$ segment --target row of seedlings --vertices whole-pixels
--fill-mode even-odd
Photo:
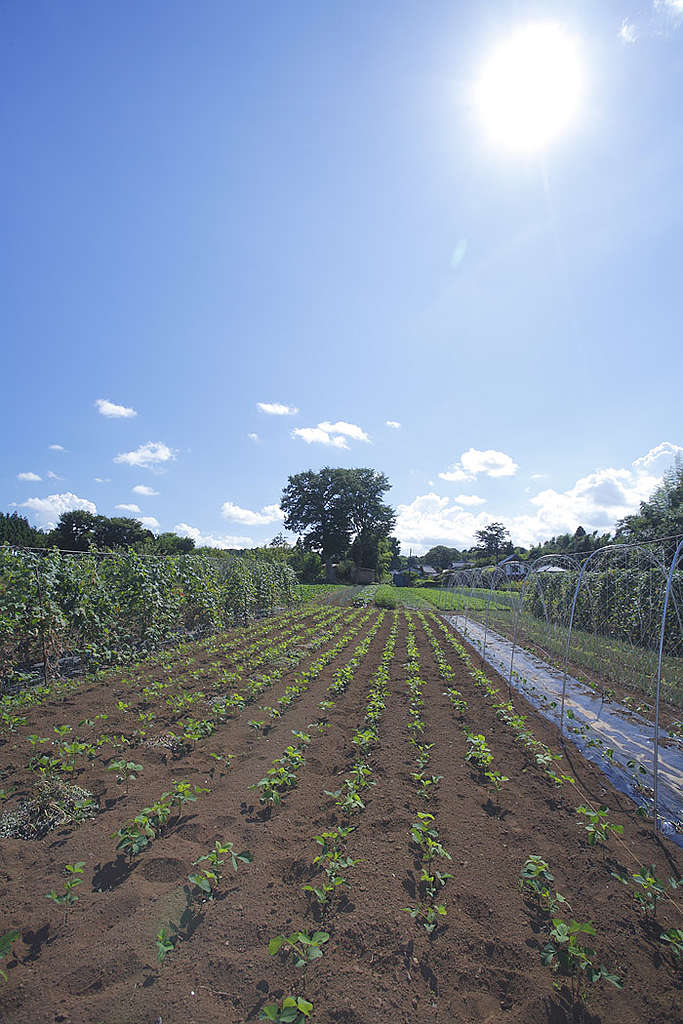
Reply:
[[[441,918],[446,916],[447,909],[442,897],[442,892],[452,875],[443,869],[442,862],[452,860],[440,838],[436,813],[418,810],[409,834],[419,872],[415,895],[415,904],[404,908],[415,922],[420,924],[430,936],[434,933]],[[424,701],[422,692],[426,682],[421,676],[420,658],[416,640],[415,626],[411,614],[405,611],[408,630],[406,640],[407,660],[405,665],[408,700],[410,742],[416,752],[415,770],[411,772],[411,778],[421,801],[436,803],[439,784],[442,778],[427,771],[433,747],[425,735],[426,724],[422,716]]]
[[[268,944],[268,954],[286,959],[292,956],[295,968],[303,970],[303,983],[294,987],[296,993],[284,997],[279,1004],[266,1004],[260,1012],[259,1019],[303,1024],[311,1015],[315,1005],[306,998],[306,968],[322,956],[330,937],[328,917],[335,900],[346,903],[351,886],[346,873],[359,862],[349,853],[347,841],[357,827],[350,819],[364,810],[366,797],[364,791],[374,784],[371,767],[366,759],[372,747],[379,740],[379,725],[389,692],[390,666],[394,656],[399,620],[395,610],[391,628],[383,649],[378,668],[371,679],[363,720],[355,730],[352,741],[361,758],[355,761],[340,790],[325,793],[334,799],[346,822],[313,836],[317,851],[311,866],[320,877],[314,882],[305,884],[302,890],[308,898],[310,911],[315,921],[324,925],[324,929],[302,929],[273,937]],[[346,673],[335,681],[343,686],[330,692],[341,692],[348,687],[352,678]],[[354,673],[366,651],[356,651],[352,660]]]

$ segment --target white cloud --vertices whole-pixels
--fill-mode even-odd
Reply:
[[[620,39],[625,43],[630,44],[634,44],[638,38],[638,34],[635,26],[628,18],[624,18],[623,20],[618,34]]]
[[[545,473],[534,473],[530,475],[530,480],[537,480],[549,478],[549,474]]]
[[[259,435],[254,432],[250,432],[252,433],[248,433],[247,438],[256,443],[260,441]]]
[[[132,489],[133,492],[139,495],[146,496],[156,496],[160,493],[151,487],[147,485],[135,485]]]
[[[586,530],[611,531],[616,521],[637,511],[641,502],[647,499],[660,484],[664,473],[676,456],[683,454],[683,447],[665,440],[644,455],[634,460],[630,469],[610,467],[596,470],[577,480],[573,486],[562,492],[552,489],[543,490],[529,500],[536,510],[533,515],[520,515],[506,521],[515,542],[526,546],[562,533],[573,532],[581,524]]]
[[[648,468],[658,461],[662,464],[661,460],[665,460],[667,463],[671,461],[678,455],[683,455],[683,447],[668,441],[664,441],[650,450],[643,456],[636,459],[632,465],[639,472]]]
[[[460,494],[453,499],[454,503],[461,505],[478,506],[486,503],[486,499],[476,495],[470,495]]]
[[[294,438],[300,438],[308,444],[314,443],[318,443],[339,448],[348,449],[348,444],[346,440],[342,435],[332,436],[320,427],[309,427],[305,428],[296,428],[292,430],[291,436]]]
[[[132,408],[114,403],[107,399],[96,399],[95,405],[101,415],[111,418],[131,418],[137,416],[137,412]]]
[[[325,432],[334,435],[342,435],[358,441],[369,442],[370,438],[367,434],[360,426],[343,421],[339,421],[332,423],[326,421],[318,424],[318,427]]]
[[[216,536],[209,534],[202,534],[198,528],[182,522],[175,525],[174,532],[182,537],[191,537],[198,547],[212,547],[221,549],[238,548],[250,548],[258,545],[251,537],[227,535]]]
[[[114,457],[114,462],[127,464],[131,466],[150,468],[162,463],[175,459],[175,452],[165,444],[161,442],[148,442],[139,446],[136,450],[125,453],[121,453]]]
[[[307,444],[316,443],[343,449],[349,449],[347,438],[368,443],[370,439],[366,432],[359,426],[345,421],[338,421],[334,423],[323,421],[315,427],[294,428],[290,436],[304,440]]]
[[[105,478],[95,477],[94,479],[97,483],[101,484],[111,482],[111,478]]]
[[[284,515],[281,510],[277,505],[270,505],[264,506],[260,512],[255,511],[243,508],[231,502],[227,501],[221,507],[222,515],[226,518],[249,526],[266,525],[284,520]]]
[[[66,450],[62,445],[58,444],[50,444],[48,447],[49,450],[57,452],[65,452]]]
[[[443,544],[460,548],[469,547],[473,544],[475,531],[484,527],[494,519],[487,513],[474,514],[463,509],[451,499],[431,492],[425,495],[418,496],[409,504],[398,505],[395,533],[401,543],[404,553],[411,547],[415,553],[422,553],[436,544]]]
[[[21,503],[21,507],[28,508],[36,513],[41,525],[50,525],[56,521],[62,513],[75,510],[82,510],[97,514],[97,509],[94,503],[86,499],[81,498],[70,492],[59,494],[53,494],[43,498],[33,497]]]
[[[40,482],[42,478],[37,474],[31,471],[19,472],[16,477],[21,481],[32,482]]]
[[[396,532],[405,552],[411,546],[415,553],[421,553],[437,543],[467,549],[475,543],[475,532],[492,521],[502,521],[509,530],[514,543],[527,547],[562,533],[573,533],[580,524],[588,531],[611,532],[617,520],[637,511],[641,502],[647,499],[660,484],[664,473],[677,455],[683,454],[683,447],[670,442],[663,442],[633,461],[631,468],[613,468],[597,469],[580,478],[564,492],[547,487],[528,499],[531,511],[515,515],[480,513],[475,514],[460,507],[471,496],[461,495],[454,499],[442,497],[432,492],[415,498],[411,503],[398,506]]]
[[[160,526],[159,522],[155,517],[151,516],[141,517],[139,521],[140,521],[145,528],[152,530],[157,530]]]
[[[47,478],[55,480],[59,480],[64,479],[55,473],[51,470],[50,469],[47,473]]]
[[[394,429],[398,429],[401,427],[401,423],[397,421],[389,420],[386,421],[386,426],[387,426]]]
[[[462,453],[460,460],[445,472],[439,473],[440,478],[450,482],[473,480],[480,474],[484,474],[494,477],[513,476],[519,467],[508,454],[495,450],[479,450],[471,448]]]
[[[140,513],[141,510],[137,504],[132,503],[130,504],[118,504],[114,507],[118,510],[124,511],[132,513]]]
[[[258,409],[267,414],[272,415],[296,415],[300,410],[296,407],[280,403],[270,403],[258,402],[257,405]]]
[[[668,11],[675,16],[679,16],[683,15],[683,0],[654,0],[654,5],[655,9],[659,9],[664,11]]]

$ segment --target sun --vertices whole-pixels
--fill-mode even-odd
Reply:
[[[492,142],[520,152],[533,153],[544,149],[567,130],[579,112],[583,89],[583,72],[576,42],[561,26],[551,23],[534,23],[518,30],[499,45],[485,62],[475,88],[475,104],[485,131]]]

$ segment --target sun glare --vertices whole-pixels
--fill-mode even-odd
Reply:
[[[575,41],[559,25],[540,23],[521,28],[499,45],[485,63],[476,86],[476,106],[486,132],[492,141],[512,150],[531,152],[543,149],[566,130],[579,111],[582,89],[582,70]]]

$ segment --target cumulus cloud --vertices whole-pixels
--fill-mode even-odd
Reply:
[[[260,441],[259,435],[254,432],[250,432],[252,433],[248,433],[247,438],[256,443]]]
[[[303,439],[307,444],[316,443],[343,449],[349,449],[347,438],[358,441],[369,443],[370,439],[368,435],[360,426],[344,421],[338,421],[334,423],[323,421],[315,427],[294,428],[291,437]]]
[[[645,470],[656,462],[662,465],[664,461],[668,462],[673,460],[677,455],[683,455],[683,447],[668,441],[664,441],[650,450],[645,455],[638,458],[633,462],[634,469],[638,472]]]
[[[165,444],[161,442],[147,442],[132,451],[115,455],[113,462],[118,463],[124,463],[134,467],[152,468],[169,461],[175,459],[175,452]]]
[[[548,487],[529,498],[529,511],[515,515],[480,513],[476,514],[461,507],[469,496],[461,495],[454,499],[442,497],[432,492],[416,497],[411,503],[398,506],[396,532],[404,551],[411,547],[418,554],[439,543],[467,549],[475,543],[475,532],[492,521],[501,521],[509,530],[514,543],[527,547],[562,533],[573,533],[580,524],[588,531],[611,532],[618,520],[637,511],[641,502],[647,499],[661,483],[664,474],[676,457],[683,455],[683,447],[665,440],[637,459],[627,468],[608,467],[594,470],[576,480],[572,486],[562,492]]]
[[[397,421],[390,420],[386,420],[386,426],[387,426],[394,429],[398,429],[401,427],[401,423]]]
[[[478,506],[486,503],[487,500],[477,495],[469,495],[461,494],[456,496],[453,500],[455,504],[470,506]]]
[[[17,479],[21,481],[32,482],[40,482],[42,478],[37,474],[30,471],[20,472],[17,475]]]
[[[471,481],[481,474],[496,477],[512,476],[517,472],[518,466],[509,455],[497,450],[479,450],[471,448],[462,453],[460,460],[444,472],[439,473],[440,478],[450,482],[463,481]]]
[[[300,438],[308,444],[314,443],[318,443],[339,448],[348,449],[348,444],[346,440],[342,435],[332,436],[320,427],[309,427],[305,428],[294,428],[291,435],[294,438]]]
[[[465,510],[450,498],[440,496],[433,492],[416,497],[411,503],[398,505],[395,533],[401,543],[404,552],[411,548],[418,554],[437,544],[443,544],[460,548],[469,547],[473,544],[475,531],[483,528],[493,521],[493,517],[485,513],[476,514]]]
[[[132,503],[130,504],[118,504],[114,507],[118,510],[133,513],[140,513],[141,510],[137,504]]]
[[[111,482],[111,478],[105,478],[95,477],[94,479],[97,483],[101,484]]]
[[[94,404],[101,415],[111,418],[131,418],[137,416],[137,412],[133,408],[111,402],[110,400],[101,398],[96,400]]]
[[[47,473],[47,478],[55,480],[59,480],[64,479],[50,469]]]
[[[133,492],[139,495],[146,496],[156,496],[160,493],[151,487],[147,485],[135,485],[132,489]]]
[[[258,545],[251,537],[227,535],[216,536],[211,534],[204,534],[196,527],[181,522],[175,525],[174,532],[182,537],[191,537],[198,547],[212,547],[221,549],[242,548],[251,548]]]
[[[367,434],[360,426],[343,421],[339,421],[332,423],[326,421],[318,424],[319,429],[333,435],[342,435],[358,441],[369,442],[370,438]]]
[[[25,507],[35,512],[41,526],[52,526],[63,512],[82,510],[97,514],[97,509],[95,504],[70,492],[59,494],[53,494],[43,498],[32,497],[21,503],[21,507]]]
[[[638,38],[638,34],[635,26],[628,18],[624,18],[623,20],[618,34],[620,39],[627,44],[634,44]]]
[[[296,415],[300,410],[296,407],[276,402],[274,403],[257,402],[257,406],[259,410],[267,414],[280,416],[287,415]]]
[[[155,517],[151,516],[147,516],[145,517],[141,517],[139,520],[145,528],[152,530],[157,530],[159,527],[159,521]]]
[[[249,526],[266,525],[281,521],[285,518],[282,510],[276,504],[264,506],[260,512],[255,511],[241,507],[231,502],[227,501],[221,507],[222,515],[226,518]]]
[[[56,452],[65,452],[66,450],[62,445],[58,444],[50,444],[48,447],[49,450]]]

